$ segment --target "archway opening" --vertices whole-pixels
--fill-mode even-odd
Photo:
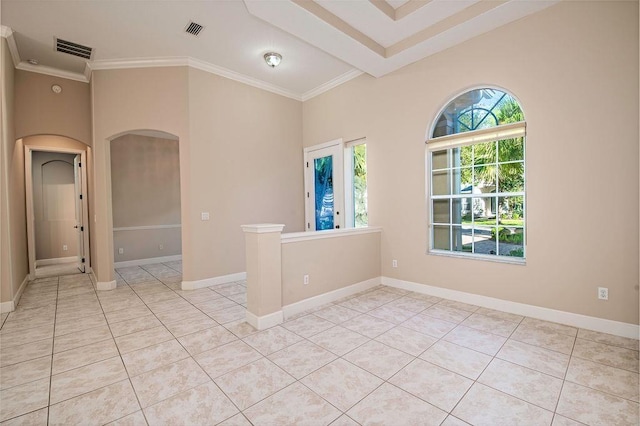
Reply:
[[[179,276],[181,272],[182,240],[179,141],[177,137],[166,132],[151,130],[137,130],[121,134],[110,141],[111,196],[112,206],[114,263],[117,274],[115,279],[122,278],[127,282],[127,271],[132,272],[131,276],[141,273],[138,267],[149,269],[151,265],[157,265],[169,276]]]
[[[89,272],[90,267],[89,226],[89,192],[88,177],[89,161],[91,148],[83,143],[67,137],[54,135],[37,135],[21,138],[25,153],[25,182],[29,269],[31,278]]]

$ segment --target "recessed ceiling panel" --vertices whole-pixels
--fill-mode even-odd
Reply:
[[[2,0],[1,23],[13,30],[20,60],[37,59],[42,69],[54,68],[84,78],[86,62],[93,69],[126,67],[141,64],[189,64],[295,98],[305,99],[363,72],[379,77],[416,61],[555,4],[560,0],[522,1],[518,0],[378,0],[341,1],[319,0],[251,0],[199,1],[181,0],[147,1]],[[92,47],[94,51],[89,61],[54,51],[55,37]],[[264,63],[263,54],[272,51],[280,53],[283,59],[276,69]],[[191,21],[203,27],[195,37],[185,31]]]
[[[402,6],[406,4],[410,0],[386,0],[387,3],[395,9],[397,9]]]
[[[556,4],[559,0],[522,1],[518,0],[462,0],[458,1],[436,0],[418,2],[410,1],[391,12],[387,3],[381,3],[377,0],[353,2],[339,2],[324,0],[283,0],[275,2],[267,2],[259,0],[244,0],[250,13],[287,31],[374,76],[378,77],[477,36]],[[397,11],[407,11],[399,17]]]
[[[476,3],[481,0],[434,0],[399,20],[394,20],[385,14],[372,3],[368,1],[349,1],[315,0],[319,5],[346,22],[354,28],[370,37],[382,46],[386,48],[407,38]]]

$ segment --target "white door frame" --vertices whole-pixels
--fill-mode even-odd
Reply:
[[[318,154],[322,157],[329,155],[334,155],[333,164],[334,217],[334,228],[344,228],[344,186],[343,182],[344,178],[344,146],[342,138],[321,144],[304,148],[304,170],[305,224],[305,231],[310,231],[315,232],[315,198],[310,197],[313,191],[314,169],[311,163],[314,158],[319,158]]]
[[[87,154],[86,150],[67,148],[60,148],[45,146],[25,145],[25,181],[27,226],[29,271],[29,277],[31,280],[35,279],[36,262],[35,243],[35,222],[33,199],[32,157],[33,151],[76,154],[80,154],[82,167],[80,167],[82,186],[82,226],[84,227],[83,234],[83,249],[84,253],[79,253],[85,260],[85,272],[89,272],[90,259],[89,240],[89,230],[88,207],[86,160]]]
[[[84,208],[84,203],[77,201],[86,199],[83,183],[84,182],[82,162],[82,154],[76,154],[74,157],[74,185],[75,215],[76,223],[75,227],[78,231],[76,236],[78,243],[78,251],[77,256],[78,268],[82,273],[86,273],[86,264],[84,260],[84,255],[85,251],[84,244]]]

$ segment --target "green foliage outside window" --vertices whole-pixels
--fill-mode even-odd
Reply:
[[[354,213],[354,221],[355,227],[364,227],[368,226],[367,193],[367,175],[366,152],[366,144],[361,144],[353,146],[353,155],[354,175],[353,179]]]

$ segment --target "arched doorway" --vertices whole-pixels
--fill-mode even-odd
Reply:
[[[131,274],[140,274],[138,267],[149,269],[146,265],[171,266],[177,276],[181,274],[182,242],[179,138],[166,132],[154,130],[136,130],[126,132],[111,139],[109,145],[114,266],[120,277],[129,270],[125,268],[137,269]]]
[[[87,170],[90,147],[71,138],[53,135],[39,135],[22,138],[25,151],[25,183],[27,219],[27,238],[30,278],[88,272],[90,267]]]

